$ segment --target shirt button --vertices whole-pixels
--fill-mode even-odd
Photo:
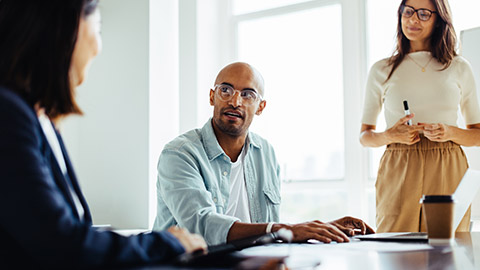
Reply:
[[[223,174],[225,175],[223,176],[227,176],[227,174],[228,174],[225,170]]]
[[[223,160],[228,161],[228,158],[226,157],[223,158],[225,159]]]
[[[218,200],[217,199],[217,198],[213,198],[213,200],[216,204]]]
[[[223,199],[223,202],[226,203],[226,199]]]

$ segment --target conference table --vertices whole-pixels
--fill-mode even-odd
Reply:
[[[265,262],[273,258],[282,259],[288,269],[315,269],[319,270],[326,269],[347,270],[352,269],[385,270],[432,269],[480,269],[480,232],[460,232],[456,234],[455,243],[449,246],[433,246],[419,242],[385,242],[353,240],[349,243],[329,244],[318,243],[286,244],[273,244],[248,248],[234,253],[235,257],[244,257],[249,258],[241,262],[240,268],[247,269],[253,269],[259,266],[258,262]],[[199,269],[194,266],[181,267],[171,266],[146,266],[132,269],[144,270],[163,269]],[[231,269],[236,267],[218,266],[205,267],[209,269]],[[249,260],[257,261],[253,264],[244,263]]]

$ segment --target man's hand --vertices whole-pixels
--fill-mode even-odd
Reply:
[[[171,226],[167,231],[177,238],[186,251],[186,253],[189,253],[198,250],[205,250],[206,252],[207,246],[207,245],[202,236],[201,236],[197,234],[192,234],[190,233],[185,229],[174,226]]]
[[[360,234],[362,235],[375,233],[375,231],[369,226],[366,223],[359,219],[347,216],[330,222],[329,223],[333,225],[343,232],[344,233],[349,236],[352,236]]]
[[[311,239],[320,241],[325,243],[329,243],[333,241],[340,243],[345,242],[349,242],[348,236],[353,236],[359,234],[370,234],[376,232],[364,222],[359,219],[351,217],[345,217],[328,223],[324,223],[318,220],[314,221],[290,225],[282,224],[275,224],[272,231],[276,231],[282,228],[290,229],[293,233],[293,242],[305,242]]]
[[[305,242],[310,239],[312,239],[327,243],[334,241],[341,243],[342,242],[349,242],[348,236],[335,226],[331,224],[316,220],[314,221],[308,222],[290,225],[282,224],[275,224],[272,230],[276,231],[281,228],[285,228],[293,232],[293,242]]]

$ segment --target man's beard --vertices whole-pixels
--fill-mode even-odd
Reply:
[[[242,127],[236,127],[227,123],[225,123],[220,119],[214,119],[216,125],[219,130],[224,133],[231,136],[236,137],[243,135],[244,131]]]

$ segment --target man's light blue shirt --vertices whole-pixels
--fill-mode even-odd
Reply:
[[[153,230],[163,230],[173,225],[178,225],[203,236],[209,245],[225,243],[231,226],[238,218],[225,215],[229,199],[231,162],[217,141],[210,119],[201,129],[194,129],[178,137],[166,145],[160,156],[158,164],[157,195],[157,215]],[[252,223],[279,222],[280,193],[280,171],[273,148],[266,140],[249,131],[247,140],[245,161],[243,165],[250,212]]]

